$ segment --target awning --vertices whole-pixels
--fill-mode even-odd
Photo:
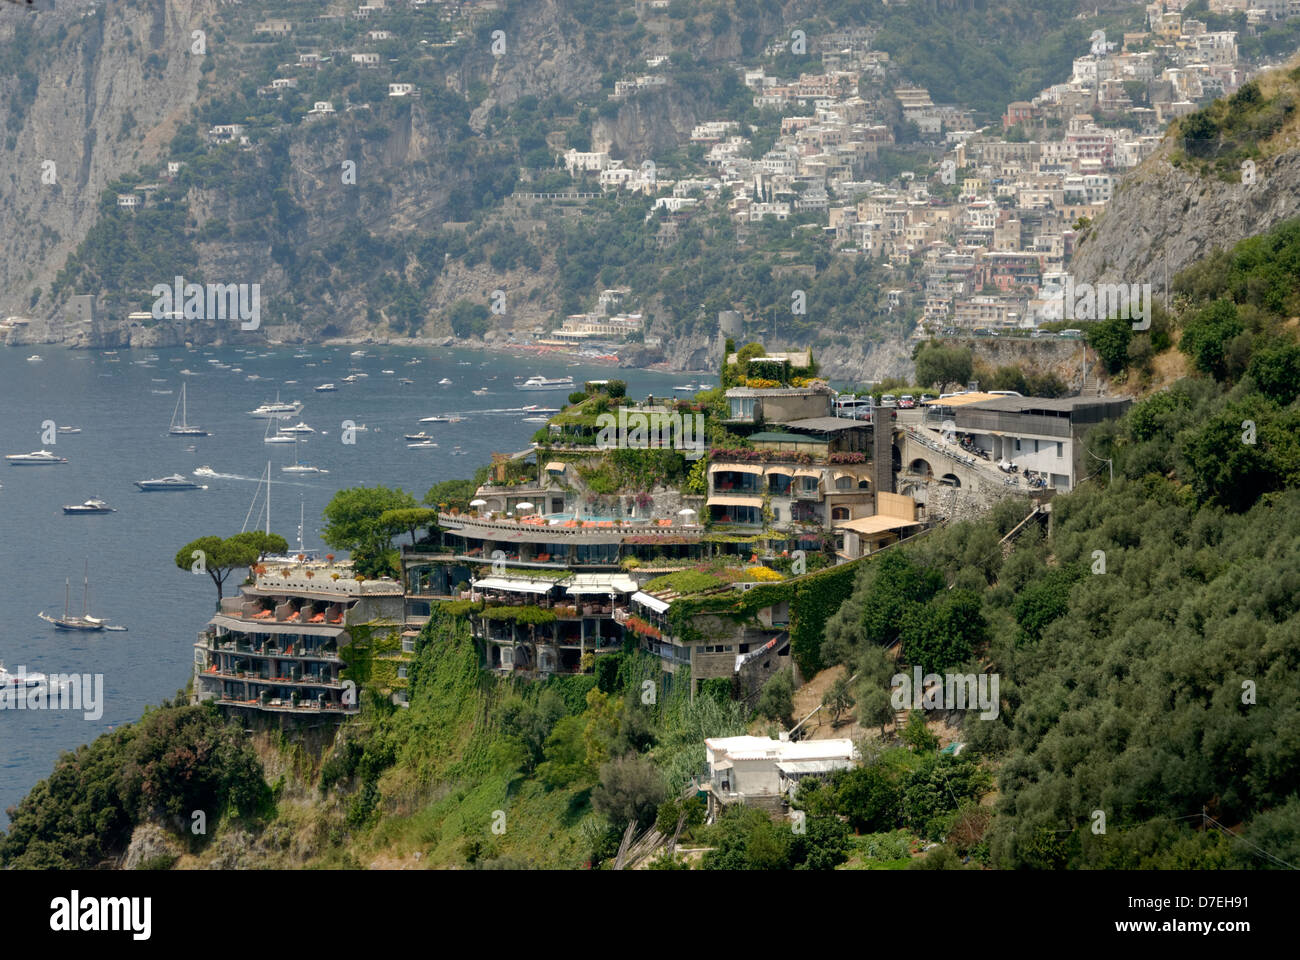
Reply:
[[[835,529],[844,529],[867,535],[902,529],[913,526],[923,526],[923,523],[890,516],[877,514],[870,516],[835,524]]]
[[[578,574],[573,578],[573,582],[567,589],[567,593],[571,595],[594,594],[608,595],[618,593],[634,593],[639,589],[635,580],[625,575],[617,574]]]
[[[483,579],[472,580],[471,584],[474,589],[487,589],[538,594],[546,594],[556,585],[557,581],[549,580],[535,580],[519,578],[488,577]]]
[[[860,477],[856,474],[845,471],[833,471],[833,479],[838,480],[842,478],[848,478],[855,481],[855,482],[860,479],[868,479],[865,477]]]
[[[822,471],[818,469],[800,468],[794,471],[794,476],[805,477],[812,477],[820,480],[822,476]]]
[[[764,467],[759,464],[735,464],[728,463],[724,464],[712,464],[709,469],[709,473],[712,474],[719,472],[729,472],[744,473],[758,475],[762,475],[764,471]]]
[[[332,625],[321,623],[315,624],[266,620],[253,621],[222,615],[212,617],[211,624],[224,627],[230,631],[249,634],[260,634],[283,635],[287,634],[325,637],[335,637],[345,631],[346,627],[340,623]]]
[[[661,614],[666,612],[670,608],[670,603],[638,590],[631,599],[645,607]]]
[[[785,466],[776,465],[767,467],[767,475],[773,475],[794,476],[794,468]]]
[[[707,501],[707,506],[742,506],[760,508],[762,507],[762,497],[757,495],[750,496],[720,496],[710,497]]]
[[[545,464],[545,471],[549,473],[554,472],[561,473],[565,471],[566,465],[561,462],[553,461]]]
[[[793,761],[781,761],[776,764],[777,769],[788,775],[801,775],[834,772],[839,769],[853,766],[851,759],[840,759],[805,760]]]

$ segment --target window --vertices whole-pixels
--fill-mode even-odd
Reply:
[[[847,491],[853,489],[853,480],[849,477],[839,477],[836,481],[836,487],[838,490]]]
[[[832,508],[832,520],[850,520],[850,508],[841,506]]]
[[[772,507],[773,519],[774,522],[781,522],[782,518],[781,515],[781,511],[779,507]]]
[[[730,407],[731,419],[738,420],[752,420],[754,416],[755,398],[751,397],[734,397],[730,399]]]
[[[407,666],[399,666],[397,670],[397,675],[399,679],[407,679]]]
[[[1056,456],[1058,459],[1063,457],[1063,442],[1057,442],[1056,447]]]

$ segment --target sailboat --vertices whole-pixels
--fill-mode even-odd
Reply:
[[[259,480],[258,487],[247,513],[241,532],[249,529],[249,524],[254,518],[254,511],[261,496],[262,479],[264,478],[266,489],[264,506],[257,514],[257,520],[264,520],[264,532],[269,535],[271,531],[271,500],[272,464],[268,461],[266,469]],[[304,549],[303,538],[305,515],[305,507],[300,498],[300,521],[298,527],[298,553],[309,560],[315,559],[314,554]],[[266,555],[260,559],[276,561],[294,561],[298,557]]]
[[[295,442],[295,463],[291,465],[286,465],[281,468],[282,472],[298,474],[321,474],[328,473],[328,471],[312,465],[310,463],[299,458],[297,442],[300,439],[297,433],[293,435]]]
[[[181,394],[175,409],[169,429],[169,435],[190,437],[209,436],[208,432],[199,427],[187,424],[187,398],[186,383],[182,380]],[[177,412],[180,412],[180,422],[177,423]]]
[[[42,612],[38,614],[39,618],[63,630],[91,632],[105,630],[106,620],[88,615],[88,559],[86,565],[85,582],[83,600],[83,613],[79,616],[71,616],[70,611],[70,580],[65,577],[65,611],[62,617],[53,617]]]

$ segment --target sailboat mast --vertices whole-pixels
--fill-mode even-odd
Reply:
[[[266,509],[265,532],[268,536],[270,533],[271,507],[271,462],[268,460],[266,471],[267,482],[266,497]]]
[[[85,563],[83,594],[83,617],[88,616],[88,558]]]
[[[65,578],[65,612],[64,619],[67,620],[70,615],[70,578]]]

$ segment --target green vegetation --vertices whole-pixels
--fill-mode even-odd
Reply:
[[[1204,176],[1212,174],[1227,182],[1239,182],[1243,161],[1258,161],[1270,149],[1269,141],[1294,123],[1297,100],[1300,95],[1300,67],[1285,75],[1276,74],[1268,78],[1268,91],[1263,90],[1257,79],[1243,85],[1232,96],[1213,101],[1194,113],[1180,119],[1171,135],[1182,148],[1177,159],[1196,166]]]
[[[410,531],[414,542],[416,528],[436,523],[436,512],[418,509],[414,496],[399,489],[391,490],[381,485],[372,488],[358,487],[338,491],[322,512],[327,524],[321,533],[322,540],[333,549],[350,551],[356,572],[366,577],[401,576],[400,563],[392,542],[398,533]]]
[[[95,869],[107,866],[123,853],[135,826],[147,822],[165,823],[191,852],[200,852],[225,819],[256,829],[272,814],[272,792],[264,780],[262,768],[238,722],[225,722],[211,705],[181,706],[183,691],[175,701],[147,711],[140,720],[99,737],[89,745],[61,755],[48,779],[40,781],[11,812],[10,830],[0,837],[0,865],[12,869]]]
[[[238,568],[252,568],[263,555],[284,554],[287,549],[287,542],[282,536],[256,531],[247,531],[225,539],[215,536],[200,537],[179,549],[174,558],[175,564],[179,569],[198,574],[206,573],[216,586],[218,599],[222,598],[225,581]]]

